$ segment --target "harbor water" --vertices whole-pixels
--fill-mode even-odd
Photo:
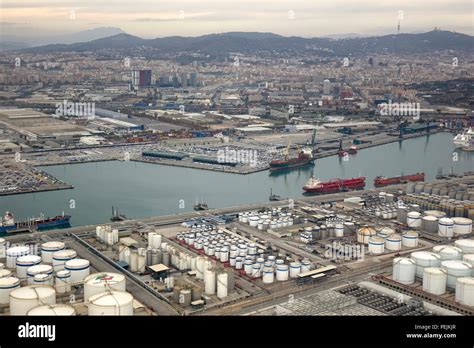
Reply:
[[[64,213],[72,215],[71,225],[76,226],[109,222],[112,206],[118,207],[120,213],[132,218],[173,214],[183,212],[192,211],[197,199],[208,204],[210,208],[230,207],[246,203],[267,202],[271,190],[282,197],[298,198],[304,194],[302,188],[311,175],[323,180],[334,178],[348,178],[362,175],[366,177],[367,188],[373,187],[373,178],[379,175],[394,176],[424,171],[426,175],[426,181],[434,180],[439,167],[444,173],[474,171],[474,153],[455,150],[452,141],[453,135],[446,133],[439,133],[361,150],[357,155],[352,156],[346,161],[336,156],[318,159],[315,166],[270,176],[268,171],[244,175],[137,162],[126,162],[114,161],[41,167],[46,171],[67,183],[74,185],[74,189],[7,196],[0,197],[0,212],[11,211],[17,219],[36,216],[43,212],[47,217]]]

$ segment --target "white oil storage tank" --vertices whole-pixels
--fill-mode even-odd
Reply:
[[[375,228],[368,226],[362,226],[364,227],[360,227],[357,231],[357,241],[362,244],[368,244],[369,238],[376,235],[376,231]]]
[[[455,246],[459,248],[463,251],[464,254],[474,254],[474,239],[459,239],[454,242]]]
[[[58,251],[61,250],[65,249],[65,247],[66,247],[64,242],[56,241],[50,241],[52,242],[47,242],[42,244],[41,247],[41,252],[42,258],[44,263],[48,263],[48,264],[52,263],[53,254]]]
[[[441,262],[441,268],[446,269],[447,273],[447,286],[451,288],[455,288],[457,278],[468,277],[472,275],[472,266],[468,263],[463,261],[457,260],[447,260]]]
[[[407,258],[398,257],[393,260],[393,268],[392,279],[400,283],[405,284],[413,284],[415,281],[416,264],[413,259]]]
[[[11,269],[15,269],[16,267],[16,259],[21,256],[29,255],[31,252],[30,253],[30,248],[27,246],[21,245],[23,246],[17,246],[9,248],[6,251],[6,267]]]
[[[447,278],[447,272],[445,269],[437,267],[425,267],[423,274],[423,290],[432,294],[438,295],[442,295],[446,292]]]
[[[71,272],[71,285],[75,285],[83,282],[84,278],[90,274],[90,261],[85,259],[74,259],[67,261],[65,264],[65,270],[67,270]]]
[[[34,284],[34,277],[39,274],[45,274],[51,277],[53,276],[53,269],[51,265],[37,264],[39,265],[32,266],[28,268],[26,272],[27,280],[28,284]]]
[[[452,219],[448,218],[440,218],[438,224],[438,234],[439,236],[451,238],[454,234],[454,222]]]
[[[374,236],[372,237],[370,237],[368,243],[368,249],[369,253],[376,254],[381,254],[384,252],[385,246],[385,241],[382,237]]]
[[[73,250],[69,249],[64,249],[53,253],[52,259],[52,263],[54,271],[59,271],[64,269],[64,266],[66,262],[73,259],[77,257],[77,252]]]
[[[0,278],[3,278],[12,276],[12,271],[11,271],[7,269],[0,269]]]
[[[133,297],[130,293],[119,291],[107,291],[102,293],[96,294],[90,297],[88,307],[88,314],[91,316],[100,316],[98,315],[107,316],[129,316],[133,315]]]
[[[459,302],[460,304],[473,307],[474,305],[474,277],[462,277],[457,279],[456,283],[455,298],[456,302]]]
[[[454,217],[452,219],[454,223],[454,235],[459,236],[459,235],[470,234],[472,231],[472,226],[473,222],[471,219],[462,217]]]
[[[16,260],[16,274],[18,278],[23,281],[27,279],[27,272],[26,272],[28,268],[39,264],[41,263],[41,257],[37,255],[27,255],[19,257]]]
[[[4,305],[9,303],[9,294],[14,290],[20,287],[20,281],[17,277],[13,277],[9,276],[9,277],[0,278],[0,305]]]
[[[401,250],[402,240],[401,236],[398,234],[394,233],[386,238],[385,241],[385,248],[388,250],[392,251],[396,251]]]
[[[290,278],[296,278],[301,272],[301,263],[299,262],[291,262],[289,266],[289,274]]]
[[[227,297],[228,295],[228,274],[224,272],[225,273],[222,273],[218,274],[217,279],[217,297],[221,299]]]
[[[282,264],[278,264],[277,266],[276,273],[276,277],[278,281],[287,281],[289,276],[289,269],[288,265]]]
[[[117,273],[105,272],[103,273],[95,273],[88,276],[84,278],[84,301],[88,301],[90,297],[96,294],[106,292],[104,291],[109,290],[126,291],[126,279],[124,275]]]
[[[215,294],[216,290],[216,274],[214,270],[210,269],[206,269],[204,272],[205,294],[211,295]]]
[[[76,312],[73,306],[62,304],[57,304],[55,305],[42,305],[31,309],[25,314],[28,316],[75,316]]]
[[[55,286],[57,293],[67,293],[71,291],[71,272],[67,270],[61,270],[56,273],[55,280]]]
[[[405,247],[411,248],[419,246],[418,245],[419,240],[419,236],[418,232],[414,231],[408,231],[402,234],[402,245]]]
[[[415,251],[410,254],[410,257],[415,261],[416,265],[416,274],[415,272],[416,277],[423,278],[423,272],[424,268],[429,267],[439,267],[441,263],[441,257],[437,254],[432,252],[424,251]]]
[[[10,300],[10,315],[26,315],[29,310],[35,307],[42,305],[48,304],[52,305],[56,303],[56,292],[52,287],[48,286],[27,286],[19,288],[12,291],[9,296]]]
[[[433,233],[437,233],[438,232],[439,224],[438,218],[434,216],[429,215],[422,217],[421,228],[421,229],[427,232]]]
[[[452,246],[443,245],[440,245],[433,247],[433,251],[437,253],[441,256],[441,260],[443,261],[448,260],[461,260],[462,258],[462,250],[459,248]]]
[[[421,227],[421,215],[419,212],[415,211],[412,211],[407,213],[407,223],[408,227],[413,228],[417,228]]]

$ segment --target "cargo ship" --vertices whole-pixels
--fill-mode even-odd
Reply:
[[[22,231],[33,230],[41,230],[59,228],[70,227],[69,223],[71,216],[63,214],[56,216],[52,218],[45,218],[43,214],[39,217],[26,219],[26,220],[16,222],[12,213],[6,212],[4,217],[0,222],[0,233],[13,233]]]
[[[313,133],[311,144],[307,147],[298,152],[297,157],[289,158],[289,154],[290,142],[288,145],[285,152],[285,158],[272,160],[269,164],[271,172],[282,171],[298,168],[305,166],[314,164],[314,159],[313,155],[315,142],[316,130]]]
[[[409,182],[424,181],[425,177],[425,173],[421,172],[422,173],[417,173],[409,175],[402,175],[400,176],[387,178],[382,176],[377,176],[374,180],[374,186],[378,187]]]
[[[332,179],[328,181],[324,182],[321,181],[312,177],[308,181],[303,188],[304,191],[308,193],[327,193],[353,190],[357,189],[361,189],[365,187],[365,177],[360,177],[348,179]]]

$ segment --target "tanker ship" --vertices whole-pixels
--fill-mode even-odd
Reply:
[[[298,156],[296,157],[289,158],[289,152],[290,144],[289,142],[285,152],[285,159],[277,159],[273,160],[269,163],[271,172],[282,171],[301,167],[314,164],[314,160],[313,156],[315,140],[316,132],[315,130],[313,133],[311,144],[307,147],[298,152]]]
[[[21,221],[15,221],[13,214],[9,212],[6,212],[4,217],[0,222],[0,233],[13,233],[21,231],[34,230],[40,230],[57,228],[68,227],[71,216],[64,214],[56,216],[52,218],[45,218],[43,214],[39,217],[31,218]]]
[[[308,181],[303,188],[304,191],[308,193],[327,193],[360,189],[365,188],[365,177],[361,177],[348,179],[332,179],[328,181],[324,182],[321,181],[312,177]]]
[[[425,177],[425,173],[421,172],[422,173],[417,173],[409,175],[402,175],[400,176],[387,178],[383,176],[377,176],[374,180],[374,186],[378,187],[396,184],[404,183],[409,182],[424,181]]]

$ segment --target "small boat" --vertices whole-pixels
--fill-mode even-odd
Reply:
[[[272,189],[271,190],[269,200],[272,201],[278,201],[282,200],[282,197],[278,196],[280,195],[273,194]]]
[[[209,209],[207,204],[205,203],[196,203],[194,206],[194,210],[197,211],[202,211],[207,210]]]

